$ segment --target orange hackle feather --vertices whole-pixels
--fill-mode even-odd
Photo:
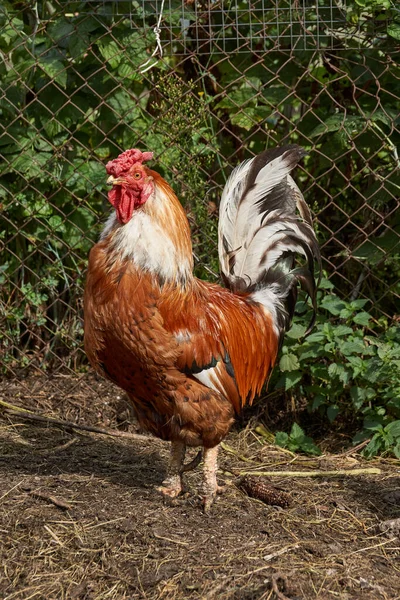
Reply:
[[[238,393],[229,396],[238,414],[246,401],[250,403],[261,390],[275,362],[278,349],[278,340],[274,331],[271,317],[267,317],[263,308],[255,303],[249,302],[248,294],[239,295],[217,285],[194,278],[183,289],[174,285],[165,287],[160,303],[160,312],[163,317],[166,329],[171,331],[188,330],[193,337],[186,350],[188,361],[190,356],[198,364],[208,364],[212,358],[223,354],[223,347],[229,355],[234,370]],[[161,224],[168,232],[179,250],[192,256],[192,248],[189,225],[184,209],[170,186],[159,174],[146,168],[158,187],[163,191],[168,199],[169,212]],[[180,360],[180,367],[185,365],[183,356]],[[231,378],[225,378],[226,383],[230,382]],[[192,340],[196,333],[196,341]]]

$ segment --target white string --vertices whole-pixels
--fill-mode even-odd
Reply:
[[[158,60],[146,67],[158,53],[161,59],[163,55],[163,51],[161,43],[160,32],[161,34],[160,24],[162,19],[165,0],[162,0],[161,5],[160,11],[157,23],[153,30],[155,35],[156,43],[156,47],[153,52],[149,59],[142,65],[140,69],[140,73],[143,74],[152,68],[157,64]]]

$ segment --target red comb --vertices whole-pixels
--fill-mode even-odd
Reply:
[[[142,162],[151,160],[153,157],[153,152],[143,152],[137,149],[130,149],[120,154],[115,160],[109,161],[106,165],[106,170],[108,174],[118,178],[122,173],[127,171],[132,165],[138,162],[142,163]]]

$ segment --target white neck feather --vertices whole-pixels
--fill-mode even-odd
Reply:
[[[119,224],[114,210],[108,219],[101,235],[101,240],[110,235],[111,247],[115,254],[124,259],[131,260],[138,268],[158,276],[164,281],[183,283],[192,277],[192,256],[183,257],[164,224],[168,219],[168,200],[165,196],[164,191],[155,186],[155,191],[143,206],[135,210],[129,222],[124,225]]]

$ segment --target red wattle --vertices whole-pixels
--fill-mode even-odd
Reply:
[[[118,185],[113,187],[108,194],[108,198],[111,204],[115,207],[118,220],[122,224],[128,223],[132,216],[135,207],[141,204],[138,191]]]

